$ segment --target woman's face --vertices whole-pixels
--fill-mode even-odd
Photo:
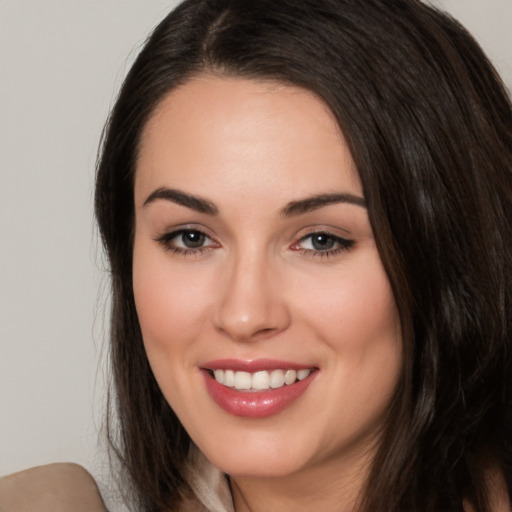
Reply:
[[[242,79],[213,77],[204,75],[174,90],[164,99],[147,124],[142,138],[135,180],[136,219],[133,268],[134,295],[147,355],[161,390],[193,440],[213,464],[229,474],[250,477],[282,476],[328,465],[349,466],[371,454],[401,373],[402,349],[397,311],[388,280],[379,258],[354,162],[332,115],[320,100],[301,88]]]

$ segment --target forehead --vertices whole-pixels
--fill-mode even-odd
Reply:
[[[165,186],[192,187],[198,193],[208,192],[221,181],[234,189],[251,187],[255,191],[264,184],[274,183],[275,187],[284,188],[292,195],[312,194],[311,186],[317,185],[322,193],[344,189],[359,194],[361,189],[358,176],[348,147],[333,115],[326,105],[311,92],[295,86],[237,78],[202,75],[171,91],[160,103],[146,125],[141,141],[136,173],[136,188],[151,193],[150,187]]]

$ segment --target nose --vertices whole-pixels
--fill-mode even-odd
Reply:
[[[232,262],[221,277],[222,283],[221,287],[222,293],[217,305],[214,320],[216,329],[228,336],[235,341],[252,341],[269,337],[285,330],[290,325],[290,313],[277,275],[277,271],[266,258],[254,256],[240,257]]]

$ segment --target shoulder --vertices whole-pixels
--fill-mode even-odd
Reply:
[[[498,468],[487,471],[487,482],[486,482],[489,494],[489,503],[491,512],[512,512],[512,505],[506,483],[502,473]],[[466,502],[464,505],[464,512],[476,512],[475,508],[470,503]]]
[[[95,482],[91,475],[81,466],[71,463],[56,463],[32,468],[0,478],[0,511],[5,512],[20,512],[30,510],[36,510],[40,512],[68,512],[72,510],[76,512],[107,512]]]
[[[511,505],[509,494],[505,480],[501,471],[497,470],[489,472],[489,478],[488,482],[491,510],[493,512],[512,512],[512,503]]]

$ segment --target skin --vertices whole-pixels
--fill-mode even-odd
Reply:
[[[361,186],[349,149],[329,109],[313,94],[291,86],[241,79],[203,75],[170,92],[153,114],[144,131],[138,159],[134,191],[136,215],[133,274],[135,300],[148,358],[162,391],[194,442],[214,465],[229,475],[236,511],[293,510],[351,510],[378,444],[379,432],[397,386],[402,364],[402,345],[395,302],[374,241]],[[208,394],[200,368],[206,361],[224,358],[250,360],[266,358],[290,361],[319,369],[306,392],[286,409],[267,418],[251,419],[234,416],[221,409]],[[290,215],[282,214],[289,203],[322,194],[350,194],[362,203],[336,202]],[[161,187],[178,190],[210,202],[218,212],[214,216],[164,198],[147,199]],[[185,248],[182,236],[171,234],[186,228],[206,233],[203,245],[195,249]],[[313,245],[311,233],[326,232],[334,247],[328,251]],[[352,242],[344,249],[336,237]]]

